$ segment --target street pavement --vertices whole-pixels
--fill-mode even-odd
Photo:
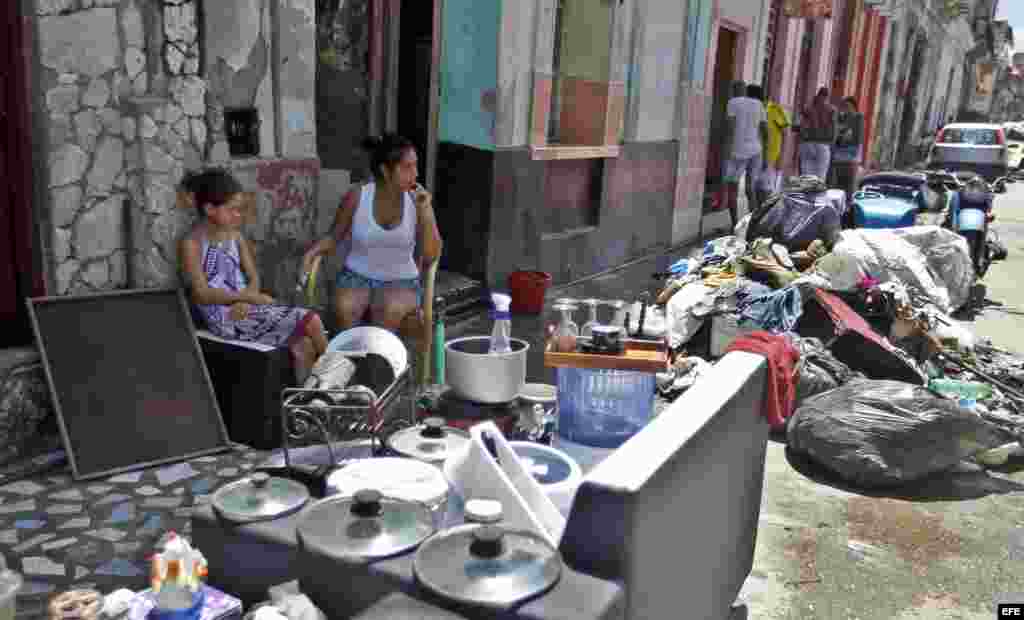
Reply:
[[[787,454],[783,442],[769,441],[766,459],[766,478],[753,571],[740,596],[752,619],[904,620],[942,618],[988,620],[995,617],[994,597],[1017,592],[1015,600],[1024,604],[1024,459],[1012,462],[996,473],[968,469],[904,492],[866,496]],[[968,325],[979,335],[1006,349],[1024,351],[1024,277],[1024,199],[1024,182],[997,198],[995,227],[1010,250],[1009,260],[994,264],[986,278],[988,305]],[[548,292],[548,301],[564,296],[633,299],[643,290],[654,290],[651,275],[694,249],[682,249],[629,265],[615,272]],[[550,315],[513,318],[513,335],[531,342],[527,381],[554,382],[554,372],[542,364],[542,325],[557,318]],[[447,337],[489,333],[491,322],[484,316],[452,328]],[[679,527],[701,527],[681,514]]]
[[[880,620],[942,619],[986,620],[995,617],[994,597],[1016,592],[1015,602],[1024,602],[1024,496],[1024,461],[1017,460],[998,472],[962,472],[916,489],[909,497],[859,495],[788,457],[782,443],[770,442],[767,455],[765,492],[753,572],[741,596],[748,606],[751,618],[767,619],[802,618]],[[1010,250],[1009,260],[994,264],[985,278],[987,307],[967,325],[999,347],[1024,352],[1024,209],[1024,184],[1016,184],[997,199],[995,228]]]
[[[998,235],[1008,248],[1010,253],[1006,261],[994,264],[984,280],[987,290],[988,303],[982,313],[974,322],[974,333],[991,340],[997,346],[1017,352],[1024,352],[1024,182],[1009,185],[1007,194],[997,196],[994,227]]]

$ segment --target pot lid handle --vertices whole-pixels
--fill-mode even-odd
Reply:
[[[500,556],[504,549],[503,540],[504,535],[504,531],[501,527],[493,525],[484,525],[472,531],[473,541],[470,546],[470,554],[480,558],[494,558]]]
[[[354,494],[354,500],[351,509],[352,514],[361,517],[369,518],[379,516],[382,511],[381,499],[383,495],[379,490],[373,489],[361,489]]]
[[[268,473],[262,472],[258,472],[253,474],[250,478],[251,483],[258,489],[265,489],[269,483],[270,477]]]
[[[421,436],[428,438],[442,438],[446,435],[444,431],[445,419],[438,417],[431,417],[424,420],[424,428],[421,432]]]

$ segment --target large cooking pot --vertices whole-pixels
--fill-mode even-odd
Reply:
[[[507,353],[489,354],[490,336],[472,336],[452,340],[446,343],[446,379],[452,390],[460,397],[477,403],[494,404],[510,402],[516,399],[522,390],[526,380],[526,363],[529,344],[521,339],[511,339],[511,351]]]

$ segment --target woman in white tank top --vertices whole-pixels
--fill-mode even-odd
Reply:
[[[406,139],[392,134],[378,138],[368,138],[363,145],[370,155],[375,181],[350,189],[338,209],[330,235],[317,242],[304,256],[304,270],[308,273],[316,256],[334,251],[339,241],[348,241],[350,248],[344,267],[338,275],[335,297],[335,308],[339,330],[348,329],[365,318],[369,308],[371,323],[396,331],[402,320],[419,305],[421,292],[419,277],[422,266],[428,265],[440,256],[442,244],[433,211],[431,194],[417,184],[418,162],[415,146]],[[419,266],[415,257],[417,245],[419,249]]]

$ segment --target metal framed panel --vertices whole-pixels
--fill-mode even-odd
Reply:
[[[221,452],[232,448],[195,332],[188,304],[181,289],[122,290],[78,296],[30,298],[26,302],[65,448],[75,480],[96,478]]]

